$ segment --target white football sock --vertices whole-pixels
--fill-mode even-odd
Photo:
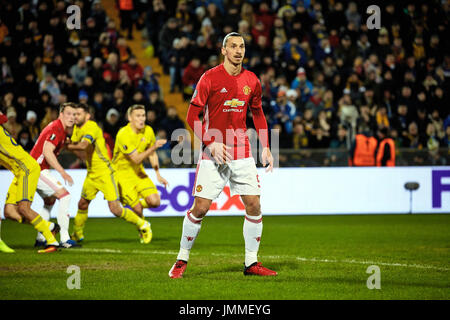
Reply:
[[[183,221],[183,228],[182,235],[180,243],[180,250],[176,260],[181,260],[188,261],[190,251],[199,232],[200,231],[202,219],[199,219],[193,216],[189,209]]]
[[[40,215],[44,220],[49,221],[51,216],[50,214],[54,204],[50,205],[43,204],[45,205],[44,206],[41,211],[40,214]],[[42,233],[38,232],[36,240],[43,242],[47,241],[46,240]]]
[[[261,238],[263,226],[262,219],[262,215],[256,216],[250,216],[246,214],[243,226],[243,233],[245,244],[245,266],[247,267],[256,262],[257,262],[257,255]]]
[[[70,204],[71,196],[68,192],[66,195],[59,199],[58,213],[57,217],[57,221],[61,229],[60,230],[60,240],[61,242],[65,242],[70,239],[69,232],[68,233],[69,227],[70,216],[68,211]]]

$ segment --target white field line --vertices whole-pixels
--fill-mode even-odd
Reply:
[[[263,257],[270,259],[294,259],[298,261],[307,262],[332,263],[343,264],[351,264],[374,265],[380,265],[387,266],[408,268],[425,269],[429,269],[443,271],[450,271],[450,268],[432,266],[432,265],[411,264],[397,263],[392,262],[390,263],[386,262],[345,259],[341,260],[331,259],[307,258],[303,257],[283,255],[277,256],[268,255]],[[175,256],[179,253],[175,251],[139,250],[132,250],[128,251],[116,249],[100,248],[82,248],[75,250],[77,251],[99,253],[137,254],[148,254],[171,255]],[[240,257],[241,255],[236,254],[218,253],[212,253],[213,256],[236,257]],[[195,252],[190,255],[198,255]]]

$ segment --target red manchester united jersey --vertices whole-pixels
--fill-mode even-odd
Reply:
[[[204,134],[213,137],[214,141],[224,143],[233,148],[231,153],[235,159],[247,158],[251,156],[251,151],[246,131],[246,117],[248,108],[262,108],[261,103],[261,97],[262,91],[260,81],[254,73],[242,68],[241,73],[236,76],[232,76],[227,72],[222,63],[220,65],[209,70],[204,73],[197,84],[196,89],[191,100],[191,105],[202,108],[204,113],[202,125]]]
[[[64,143],[66,137],[66,133],[64,129],[63,125],[60,119],[56,120],[47,125],[41,133],[30,154],[40,164],[41,170],[50,169],[49,163],[48,165],[43,154],[43,148],[45,141],[49,141],[51,143],[55,146],[54,152],[57,157]]]

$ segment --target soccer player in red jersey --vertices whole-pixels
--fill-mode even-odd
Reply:
[[[62,247],[67,248],[78,246],[75,241],[71,240],[68,232],[69,226],[70,216],[68,212],[71,198],[70,194],[67,190],[50,172],[51,167],[60,173],[65,182],[70,186],[74,183],[72,177],[66,172],[57,159],[58,156],[66,141],[67,131],[73,128],[75,118],[76,104],[68,101],[60,106],[59,118],[52,122],[44,128],[30,153],[31,156],[36,159],[41,168],[41,172],[38,183],[37,190],[39,194],[44,200],[44,206],[40,214],[47,222],[50,218],[50,213],[56,200],[59,200],[57,220],[60,227],[60,239]],[[40,246],[45,245],[45,240],[39,232],[38,234],[35,246]]]
[[[200,230],[202,220],[208,211],[213,200],[220,194],[227,182],[229,182],[232,194],[240,194],[246,209],[243,231],[245,243],[245,260],[244,275],[276,276],[276,272],[262,266],[257,257],[262,231],[262,216],[260,206],[260,186],[255,162],[252,156],[248,138],[246,134],[246,121],[247,107],[251,110],[255,127],[263,147],[262,162],[264,166],[268,165],[266,172],[273,170],[273,160],[268,141],[267,123],[262,109],[261,100],[262,91],[260,82],[256,75],[242,67],[245,51],[244,39],[240,34],[233,32],[225,36],[221,50],[224,57],[224,63],[205,72],[200,79],[191,100],[187,117],[187,121],[196,134],[202,141],[202,154],[197,166],[197,170],[193,193],[195,198],[193,206],[187,213],[184,219],[179,253],[176,262],[168,273],[171,278],[181,278],[186,268],[190,251]],[[204,112],[203,122],[199,121],[199,113]]]

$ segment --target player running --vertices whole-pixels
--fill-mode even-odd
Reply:
[[[86,155],[87,175],[83,185],[81,196],[78,205],[78,211],[74,221],[74,231],[71,238],[78,241],[84,240],[84,228],[88,215],[88,208],[90,203],[96,196],[99,191],[102,192],[112,213],[116,216],[136,225],[140,232],[141,238],[144,243],[149,243],[151,240],[151,235],[150,224],[130,210],[121,206],[118,187],[116,183],[115,172],[111,162],[101,128],[95,122],[90,120],[89,107],[85,104],[79,104],[76,109],[76,124],[71,139],[73,142],[67,145],[68,150],[76,151],[83,151]]]
[[[5,217],[22,222],[22,217],[32,224],[35,229],[43,235],[48,245],[43,249],[38,251],[40,253],[48,253],[57,251],[59,245],[54,235],[59,229],[58,225],[44,220],[41,216],[31,209],[31,204],[35,194],[40,173],[40,168],[38,164],[14,139],[3,126],[0,126],[0,164],[12,172],[15,176],[9,188],[5,204],[4,213]],[[0,252],[14,252],[14,250],[10,249],[4,242],[0,240]],[[6,116],[0,111],[0,125],[7,121]]]
[[[145,172],[143,161],[148,158],[156,174],[158,182],[167,187],[168,183],[160,174],[158,156],[155,151],[166,143],[166,139],[160,139],[156,140],[154,132],[152,128],[145,124],[146,116],[144,105],[133,105],[127,109],[127,115],[129,123],[118,131],[115,144],[113,158],[113,163],[117,171],[118,180],[122,203],[131,207],[139,216],[143,217],[143,208],[152,208],[160,206],[160,197],[156,187],[152,181]]]
[[[195,198],[193,206],[187,213],[184,219],[180,248],[176,262],[169,271],[170,278],[181,278],[186,269],[190,251],[200,230],[202,220],[208,211],[213,200],[219,196],[228,181],[233,195],[240,194],[246,209],[243,231],[245,243],[245,252],[244,275],[276,276],[276,272],[263,267],[257,258],[262,231],[262,216],[260,206],[260,186],[256,166],[251,154],[249,142],[246,133],[246,121],[247,107],[251,110],[254,123],[263,147],[262,156],[263,165],[269,164],[266,172],[273,169],[273,158],[269,149],[267,126],[261,103],[262,90],[260,82],[256,75],[242,67],[245,51],[244,38],[239,34],[234,32],[226,35],[223,41],[221,51],[224,56],[224,63],[204,73],[198,83],[189,106],[187,121],[196,134],[202,141],[202,155],[198,163],[193,193]],[[204,112],[203,124],[199,119],[199,113]]]
[[[44,206],[41,212],[41,216],[49,222],[51,211],[57,198],[59,201],[57,220],[61,228],[60,233],[60,245],[64,248],[70,248],[79,246],[75,241],[71,240],[68,231],[70,218],[69,209],[71,196],[67,189],[51,174],[50,167],[59,172],[65,183],[72,187],[73,179],[64,169],[59,162],[57,158],[65,143],[67,132],[72,130],[75,119],[75,110],[76,104],[72,102],[67,102],[60,105],[59,117],[46,126],[39,136],[30,154],[40,164],[41,170],[37,188],[38,194],[44,199]],[[36,241],[35,246],[40,246],[45,245],[45,240],[42,234],[38,234]]]

